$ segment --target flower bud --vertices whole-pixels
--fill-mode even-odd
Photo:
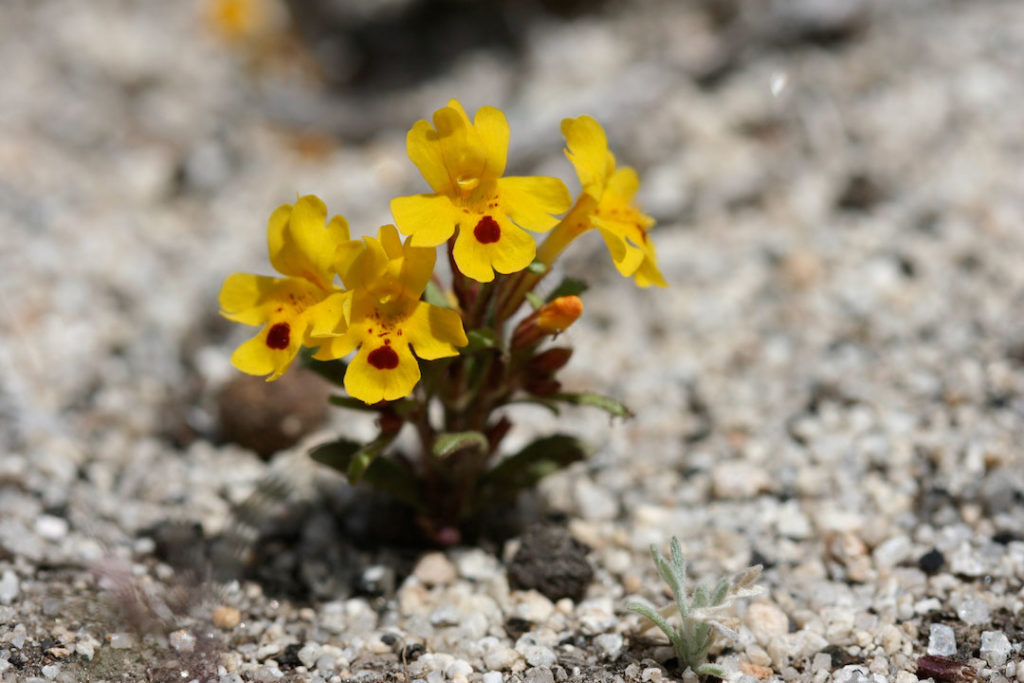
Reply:
[[[570,326],[579,318],[583,311],[583,302],[578,296],[572,295],[557,298],[541,307],[538,311],[538,318],[537,322],[542,332],[552,334],[562,332]]]
[[[545,304],[521,321],[513,334],[512,345],[513,349],[526,348],[532,346],[541,340],[544,336],[556,335],[569,327],[582,314],[583,306],[581,299],[575,295],[559,297]]]

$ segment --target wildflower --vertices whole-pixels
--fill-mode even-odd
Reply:
[[[325,341],[314,358],[330,359],[343,357],[358,347],[359,352],[346,371],[344,385],[348,394],[369,404],[409,396],[420,377],[419,365],[412,351],[420,358],[430,360],[458,355],[455,347],[467,345],[467,340],[459,314],[453,310],[429,304],[419,299],[431,277],[436,256],[436,249],[411,246],[411,237],[403,244],[395,227],[388,224],[380,228],[377,239],[366,237],[363,244],[355,242],[338,249],[337,268],[351,296],[346,315],[347,323],[339,335]]]
[[[533,261],[537,246],[526,230],[544,233],[559,222],[554,216],[568,210],[571,200],[564,184],[554,177],[504,177],[510,129],[504,114],[494,107],[481,107],[472,123],[458,100],[451,100],[447,106],[434,113],[432,125],[424,120],[417,122],[407,135],[407,153],[435,192],[393,199],[390,208],[400,229],[412,238],[412,246],[432,247],[443,243],[456,233],[453,255],[458,269],[465,275],[480,282],[492,282],[495,272],[512,273],[523,269]]]
[[[668,286],[658,268],[655,249],[647,233],[655,222],[635,206],[633,200],[639,185],[639,178],[632,167],[617,168],[614,155],[609,151],[605,134],[599,123],[588,115],[563,120],[561,128],[566,140],[566,155],[575,168],[585,194],[570,213],[549,236],[540,249],[539,258],[549,267],[569,242],[590,229],[597,228],[605,241],[616,267],[623,276],[632,277],[638,286],[646,288],[652,285],[663,287]]]
[[[230,359],[240,371],[255,375],[268,375],[268,381],[277,379],[290,367],[302,345],[315,347],[323,343],[322,337],[336,334],[347,294],[332,285],[335,274],[333,262],[335,251],[349,240],[348,225],[343,217],[337,215],[325,226],[327,213],[324,203],[314,195],[300,197],[295,205],[283,205],[274,211],[268,222],[268,243],[270,262],[283,278],[237,273],[228,277],[221,290],[219,300],[223,315],[230,320],[253,326],[264,325],[260,333],[237,348]]]
[[[208,24],[222,38],[232,43],[256,42],[267,39],[274,35],[283,31],[287,21],[287,13],[278,0],[207,0],[205,13]]]

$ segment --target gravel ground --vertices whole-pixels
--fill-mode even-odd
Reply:
[[[418,24],[393,21],[409,3],[295,3],[309,52],[273,33],[233,46],[206,31],[198,4],[188,2],[9,0],[0,5],[0,422],[0,677],[4,681],[596,681],[655,682],[679,678],[670,654],[623,606],[630,598],[666,602],[647,550],[678,535],[695,581],[764,564],[763,595],[736,604],[739,639],[715,650],[729,681],[915,681],[920,656],[952,655],[989,681],[1024,680],[1024,468],[1019,444],[1024,436],[1024,191],[1024,4],[1013,0],[870,2],[815,0],[608,3],[594,8],[505,2],[478,17],[456,3],[435,3],[426,20],[455,20],[454,58],[417,59]],[[264,224],[272,208],[302,193],[317,193],[362,235],[389,221],[387,200],[423,189],[403,147],[406,128],[452,98],[509,112],[514,170],[573,177],[560,151],[558,120],[588,112],[603,122],[619,158],[639,167],[668,291],[639,291],[617,277],[598,241],[578,245],[564,267],[591,280],[584,317],[568,334],[576,349],[567,383],[623,398],[639,415],[624,423],[582,410],[560,419],[524,408],[513,442],[556,428],[580,434],[599,447],[591,460],[550,478],[525,513],[550,524],[442,552],[362,541],[376,534],[400,537],[402,521],[305,459],[306,448],[340,430],[358,436],[371,426],[338,414],[321,423],[322,388],[297,374],[285,399],[239,383],[226,359],[246,333],[217,319],[215,295],[228,272],[265,272]],[[542,530],[558,540],[580,581],[572,598],[520,588],[521,551]],[[281,425],[227,426],[268,403],[291,415]],[[258,455],[262,427],[280,432],[283,451]],[[332,20],[352,32],[349,43],[326,42]],[[380,29],[402,59],[379,61]]]

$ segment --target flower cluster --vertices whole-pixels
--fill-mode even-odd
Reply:
[[[618,271],[641,287],[665,286],[649,234],[653,221],[633,203],[639,180],[634,169],[617,166],[601,126],[588,115],[562,121],[566,155],[576,170],[583,191],[574,203],[561,179],[505,175],[510,133],[505,115],[494,107],[482,107],[472,120],[454,99],[427,121],[418,121],[407,134],[407,150],[432,192],[394,198],[390,205],[395,224],[381,227],[376,237],[352,240],[344,217],[329,218],[324,203],[310,194],[271,214],[267,232],[270,262],[281,277],[239,274],[228,277],[219,296],[223,315],[237,322],[261,327],[260,333],[236,349],[231,360],[242,372],[278,379],[306,347],[306,362],[342,364],[326,375],[341,377],[349,399],[336,396],[335,403],[380,412],[382,435],[372,450],[343,457],[350,478],[358,479],[406,421],[415,424],[425,449],[480,454],[479,480],[510,423],[497,411],[515,401],[532,400],[557,410],[557,402],[597,405],[620,415],[629,412],[609,398],[564,393],[554,375],[568,362],[571,349],[543,345],[569,327],[582,314],[582,283],[567,279],[544,300],[533,291],[571,241],[592,230],[599,232]],[[445,245],[451,273],[450,287],[444,287],[434,271],[437,247]],[[442,426],[427,414],[430,402],[439,401],[444,413]],[[461,504],[447,516],[457,520],[474,506]],[[539,247],[532,233],[548,233]],[[521,317],[518,312],[527,303],[534,310]]]

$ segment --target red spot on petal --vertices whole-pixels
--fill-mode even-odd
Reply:
[[[476,225],[473,232],[477,240],[483,244],[489,244],[498,242],[501,237],[501,229],[497,222],[490,216],[484,216]]]
[[[380,370],[388,370],[396,368],[399,363],[399,358],[397,353],[389,346],[382,346],[370,352],[368,356],[368,362],[374,367]]]
[[[271,327],[267,334],[266,340],[266,344],[270,349],[282,350],[288,348],[290,343],[290,323],[282,322],[276,324]]]

